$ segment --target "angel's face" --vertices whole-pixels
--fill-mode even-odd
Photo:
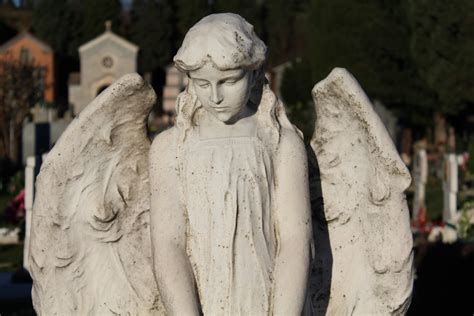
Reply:
[[[198,99],[206,111],[222,122],[229,124],[236,121],[246,109],[247,104],[251,90],[254,84],[254,76],[252,72],[241,68],[228,70],[220,70],[209,62],[199,69],[189,72],[190,83],[196,94]]]

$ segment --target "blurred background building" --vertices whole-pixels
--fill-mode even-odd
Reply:
[[[44,102],[55,102],[54,53],[51,47],[46,43],[40,40],[27,31],[23,31],[0,46],[0,62],[19,61],[23,63],[35,63],[36,67],[40,68],[40,72],[44,72],[40,75],[41,80],[44,80],[43,96]]]
[[[104,90],[113,82],[125,74],[137,71],[137,54],[139,47],[117,35],[111,31],[111,22],[107,21],[104,33],[79,47],[79,54],[81,69],[79,73],[75,72],[71,73],[69,79],[69,103],[72,107],[74,115],[76,115],[99,94]]]

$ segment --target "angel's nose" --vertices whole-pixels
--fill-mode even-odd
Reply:
[[[216,104],[220,104],[223,100],[223,97],[219,90],[219,89],[216,85],[212,85],[211,92],[211,98],[210,98],[212,102]]]

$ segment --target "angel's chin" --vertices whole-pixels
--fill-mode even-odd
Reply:
[[[235,114],[230,111],[215,111],[213,114],[216,119],[217,117],[217,119],[225,124],[231,124],[235,123]]]

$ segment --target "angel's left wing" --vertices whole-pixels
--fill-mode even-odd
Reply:
[[[405,313],[410,303],[413,278],[413,267],[412,238],[409,223],[409,215],[404,193],[411,180],[408,170],[401,160],[385,127],[373,109],[370,101],[352,75],[345,70],[335,68],[328,77],[316,85],[312,91],[316,112],[315,130],[311,143],[319,165],[324,210],[317,216],[313,226],[316,247],[315,274],[313,280],[312,307],[315,314],[342,315],[396,315]]]
[[[36,183],[36,191],[31,224],[29,270],[33,279],[33,301],[36,312],[41,315],[73,315],[98,314],[143,315],[160,313],[162,307],[152,270],[149,219],[150,208],[148,174],[148,158],[150,142],[147,136],[146,119],[156,97],[152,87],[136,74],[130,74],[119,79],[92,101],[68,127],[44,161]]]

